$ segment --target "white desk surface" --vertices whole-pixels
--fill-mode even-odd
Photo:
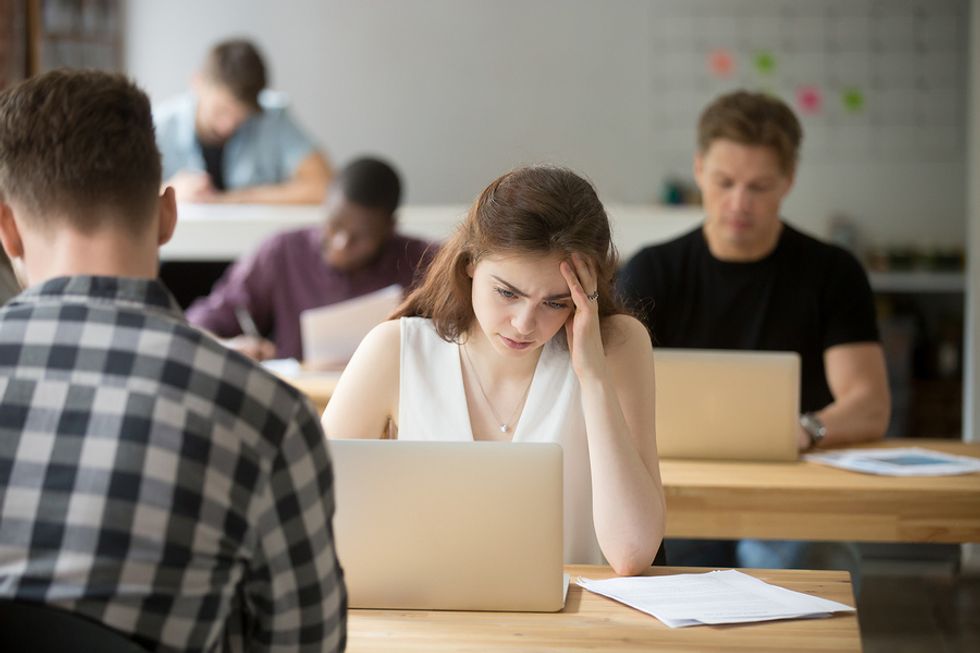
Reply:
[[[323,208],[318,206],[188,204],[178,204],[178,224],[172,240],[161,249],[161,260],[233,260],[252,250],[265,238],[277,232],[317,224],[323,219]],[[694,206],[674,207],[651,205],[607,205],[615,242],[623,262],[644,245],[668,239],[695,227],[702,219],[702,208]],[[464,216],[468,207],[461,205],[402,206],[397,215],[401,233],[434,241],[444,240]]]
[[[180,203],[178,207],[178,224],[172,240],[161,248],[161,259],[165,261],[232,261],[253,250],[264,239],[280,231],[318,224],[323,220],[323,208],[316,205],[235,205]],[[642,247],[675,237],[697,226],[704,219],[700,206],[627,205],[610,204],[606,207],[610,218],[614,241],[623,264]],[[468,210],[466,205],[417,205],[401,207],[398,212],[399,230],[403,233],[435,242],[446,239]],[[962,272],[913,271],[909,272],[873,272],[869,277],[873,289],[880,292],[963,292],[965,279]]]

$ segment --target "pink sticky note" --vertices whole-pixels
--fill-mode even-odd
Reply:
[[[822,110],[823,98],[820,89],[814,86],[802,86],[797,89],[796,96],[798,106],[803,113],[810,114],[817,114]]]
[[[727,49],[720,48],[712,50],[709,54],[708,61],[709,70],[716,77],[722,78],[730,76],[734,71],[735,63],[731,53]]]

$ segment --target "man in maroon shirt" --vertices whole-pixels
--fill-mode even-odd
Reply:
[[[256,359],[303,357],[299,317],[302,311],[344,301],[396,284],[408,289],[419,279],[430,261],[435,248],[428,242],[396,234],[395,215],[401,192],[398,174],[387,164],[374,158],[360,158],[343,168],[332,184],[325,204],[326,220],[324,225],[280,233],[263,242],[254,253],[234,263],[216,284],[209,295],[194,302],[185,313],[191,323],[228,340],[228,345]],[[244,335],[236,310],[246,310],[261,336]]]

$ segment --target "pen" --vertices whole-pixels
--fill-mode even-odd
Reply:
[[[234,311],[237,321],[244,335],[259,339],[262,337],[255,323],[247,309],[243,306],[239,306],[234,309]]]

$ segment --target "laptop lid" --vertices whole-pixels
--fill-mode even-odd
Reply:
[[[798,460],[797,434],[799,426],[800,358],[795,352],[774,352],[677,349],[661,348],[655,350],[657,443],[659,455],[664,458],[695,458],[720,460],[789,461]]]
[[[562,485],[562,450],[554,443],[430,442],[387,440],[331,440],[329,445],[334,467],[337,504],[334,525],[335,541],[352,608],[427,609],[515,611],[557,611],[563,607]]]

